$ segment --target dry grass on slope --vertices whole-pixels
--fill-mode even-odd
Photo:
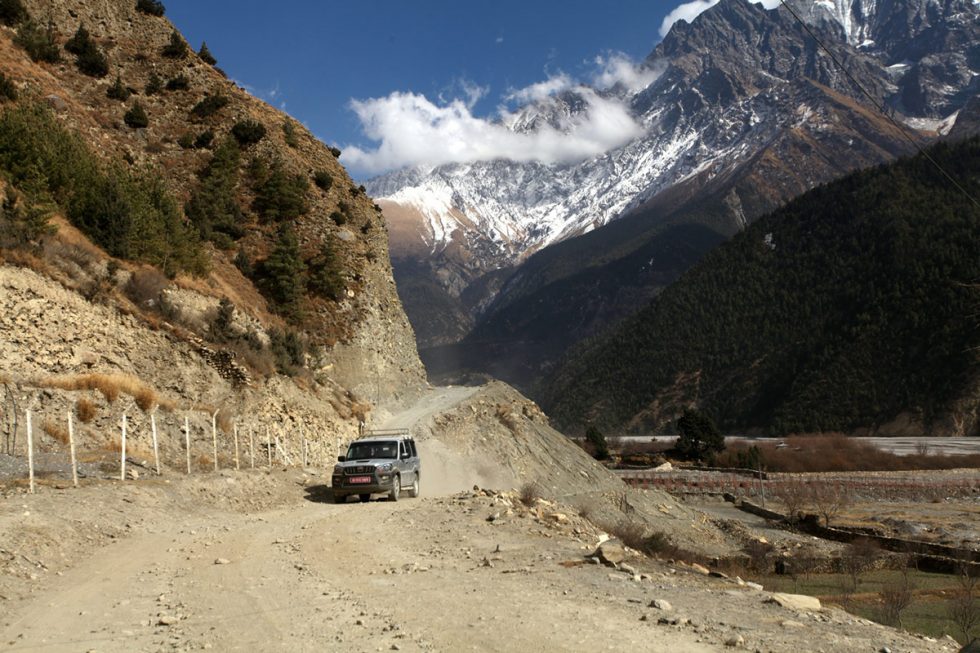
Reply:
[[[170,411],[176,407],[176,402],[160,397],[154,389],[133,376],[122,374],[106,374],[96,373],[44,378],[36,382],[37,387],[55,388],[69,391],[92,390],[100,392],[109,403],[117,400],[121,394],[125,394],[133,398],[137,405],[145,412],[151,412],[156,406]]]

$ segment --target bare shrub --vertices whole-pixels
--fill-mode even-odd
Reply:
[[[169,284],[168,280],[157,268],[145,267],[133,272],[123,289],[126,295],[133,303],[142,308],[154,308],[159,306],[161,293]]]
[[[145,412],[150,412],[157,404],[157,393],[151,388],[147,386],[142,386],[137,389],[133,395],[135,401],[139,408]]]
[[[902,627],[902,613],[911,605],[913,598],[913,585],[906,569],[901,578],[897,581],[886,584],[879,593],[879,598],[881,602],[881,622],[896,627]]]
[[[526,482],[519,488],[519,500],[526,506],[531,508],[541,496],[540,488],[536,483],[530,482]]]
[[[63,444],[69,444],[69,434],[66,426],[50,420],[45,420],[42,425],[42,430],[48,435],[57,441]]]
[[[351,405],[350,410],[353,416],[357,418],[361,423],[366,422],[368,413],[373,409],[370,403],[355,401]]]
[[[980,624],[980,601],[976,595],[978,580],[977,576],[972,575],[968,566],[963,565],[958,575],[958,581],[959,587],[947,601],[946,612],[949,618],[959,629],[962,634],[961,642],[965,644],[969,643]]]
[[[824,518],[825,526],[829,527],[831,523],[841,512],[845,508],[851,504],[852,496],[846,487],[842,483],[822,482],[811,484],[809,492],[810,498],[819,514]]]
[[[851,590],[856,591],[860,583],[861,575],[873,568],[875,563],[882,552],[875,542],[866,538],[859,538],[850,544],[843,552],[841,560],[842,570],[849,577]]]
[[[96,416],[98,410],[93,401],[83,397],[76,402],[75,411],[79,420],[84,423],[90,423]]]
[[[750,562],[750,568],[755,571],[761,573],[765,573],[769,571],[768,557],[772,553],[774,548],[772,544],[759,540],[751,540],[743,547],[743,551],[748,555]]]
[[[809,485],[801,479],[797,478],[793,478],[782,482],[775,487],[774,494],[775,498],[782,503],[785,507],[788,519],[792,522],[797,521],[804,507],[809,503],[811,496]]]

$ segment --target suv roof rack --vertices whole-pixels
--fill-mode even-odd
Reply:
[[[411,437],[410,430],[406,428],[399,428],[397,429],[371,429],[363,431],[358,438],[392,437]]]

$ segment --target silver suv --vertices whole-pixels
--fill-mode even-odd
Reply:
[[[362,502],[369,501],[372,494],[387,493],[390,500],[397,501],[404,488],[412,498],[419,496],[420,470],[420,458],[414,441],[407,430],[371,431],[349,445],[346,455],[340,455],[332,475],[332,489],[335,502],[344,503],[349,495],[358,495]]]

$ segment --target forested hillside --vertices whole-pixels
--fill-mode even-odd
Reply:
[[[757,429],[772,433],[868,429],[881,432],[902,428],[907,432],[976,433],[976,388],[980,367],[980,203],[980,138],[959,143],[936,145],[927,152],[962,186],[960,190],[923,155],[858,173],[810,192],[760,220],[708,256],[638,314],[611,332],[580,347],[538,389],[543,404],[561,425],[574,433],[590,423],[615,431],[648,431],[669,428],[685,406],[696,405],[711,414],[725,430]]]

